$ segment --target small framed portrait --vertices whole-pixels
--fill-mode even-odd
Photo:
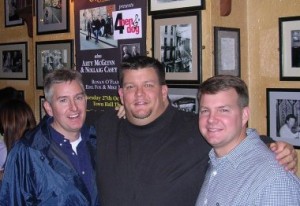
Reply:
[[[240,29],[236,28],[214,27],[214,51],[215,71],[215,75],[231,75],[240,77],[240,65],[241,67],[240,60]]]
[[[280,81],[300,81],[300,16],[294,16],[292,17],[283,17],[279,18],[279,42],[280,58],[279,56],[280,62]]]
[[[267,121],[268,135],[272,138],[277,141],[284,141],[298,147],[300,146],[300,89],[275,88],[267,88]]]
[[[27,66],[28,62],[27,51],[27,42],[21,42],[17,43],[12,43],[0,44],[0,79],[7,79],[24,80],[28,79],[28,75]]]
[[[186,13],[167,15],[163,15],[153,16],[152,29],[153,43],[152,41],[153,52],[153,56],[164,64],[166,73],[166,78],[167,84],[199,84],[200,82],[201,65],[200,61],[201,57],[200,50],[201,44],[200,29],[199,12],[193,12],[191,13]]]
[[[4,4],[5,22],[5,27],[9,27],[23,25],[24,23],[23,19],[19,17],[18,9],[20,9],[21,3],[22,3],[26,4],[22,7],[26,7],[27,1],[23,2],[20,2],[16,0],[4,0]],[[31,5],[31,1],[28,1],[28,6]]]
[[[70,28],[69,27],[69,1],[67,0],[39,0],[37,1],[36,2],[36,11],[37,9],[36,15],[37,35],[55,33],[60,33],[69,32]]]
[[[173,12],[188,11],[199,10],[204,8],[204,0],[179,0],[181,1],[175,0],[148,0],[148,12],[150,15],[159,14],[171,13]]]
[[[194,86],[186,86],[170,85],[169,88],[169,98],[171,105],[179,109],[180,110],[188,112],[192,112],[196,114],[199,112],[198,92],[198,86],[192,85]]]
[[[62,40],[58,41],[54,41],[36,42],[36,85],[37,89],[42,89],[43,87],[44,77],[49,73],[52,71],[59,69],[72,69],[73,63],[73,40]]]
[[[140,43],[135,43],[133,44],[121,44],[120,46],[121,52],[120,50],[121,56],[122,61],[123,61],[131,57],[138,56],[140,56]]]

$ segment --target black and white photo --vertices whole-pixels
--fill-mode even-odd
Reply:
[[[27,42],[20,42],[18,43],[14,43],[0,44],[0,79],[27,79],[27,60],[28,62],[27,55]]]
[[[152,29],[153,34],[156,38],[153,39],[153,56],[164,64],[166,73],[166,79],[168,84],[197,84],[200,80],[201,65],[199,56],[201,56],[199,48],[201,44],[201,38],[199,38],[200,29],[199,22],[200,17],[198,12],[181,14],[153,16]]]
[[[300,16],[292,16],[290,17],[283,17],[279,18],[279,45],[280,75],[280,81],[300,81]]]
[[[50,72],[58,69],[62,69],[64,68],[68,69],[72,69],[73,63],[73,41],[71,40],[62,40],[58,41],[53,41],[37,42],[36,45],[36,60],[37,58],[36,65],[36,85],[39,90],[43,87],[43,81],[45,76]]]
[[[180,86],[169,86],[169,96],[170,102],[173,107],[175,107],[180,110],[187,112],[192,112],[197,114],[198,112],[198,90],[197,86],[184,86],[186,87]]]
[[[267,100],[268,122],[268,135],[272,138],[277,141],[285,141],[296,146],[300,146],[300,89],[289,89],[283,88],[275,89],[267,88]]]
[[[58,33],[69,32],[69,1],[67,0],[40,0],[36,1],[36,7],[37,13],[36,17],[37,33],[39,35],[43,34]]]
[[[13,0],[4,0],[4,4],[5,22],[5,27],[9,27],[23,25],[24,23],[23,19],[19,16],[19,10],[22,8],[24,8],[31,5],[31,1],[27,1]]]

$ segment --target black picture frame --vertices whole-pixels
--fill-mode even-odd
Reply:
[[[240,29],[238,28],[215,27],[214,27],[214,53],[215,75],[231,75],[235,76],[240,77],[241,73],[240,48]]]
[[[37,31],[37,35],[49,34],[54,33],[65,33],[70,31],[70,25],[69,27],[70,21],[69,15],[70,11],[69,4],[69,0],[53,1],[40,0],[36,0],[36,19]]]
[[[60,40],[58,41],[50,41],[36,42],[36,88],[38,89],[42,89],[43,87],[43,83],[45,75],[53,70],[65,68],[69,69],[73,69],[73,64],[74,66],[73,59],[73,40]]]
[[[160,60],[165,66],[167,84],[186,84],[190,85],[195,84],[199,84],[201,80],[201,36],[201,20],[200,22],[201,16],[199,12],[188,12],[190,13],[169,14],[152,16],[152,35],[154,38],[152,39],[153,57]]]
[[[28,78],[28,57],[27,42],[17,42],[15,43],[8,43],[0,44],[0,79],[15,80],[27,80]]]
[[[267,98],[267,135],[276,141],[284,141],[289,143],[297,147],[300,147],[300,135],[299,131],[296,138],[291,135],[284,136],[284,131],[280,132],[281,128],[285,123],[287,115],[295,115],[296,119],[295,123],[299,128],[300,120],[300,89],[288,88],[266,88]]]
[[[168,94],[170,102],[172,106],[184,111],[188,112],[192,112],[196,114],[198,114],[199,110],[198,92],[199,86],[197,85],[169,85],[168,88]]]
[[[4,0],[4,7],[5,23],[5,27],[10,27],[24,25],[24,21],[23,19],[19,17],[18,10],[19,9],[21,5],[18,4],[21,4],[17,1],[9,0]],[[25,4],[23,7],[26,6]],[[24,3],[26,3],[25,1]]]
[[[205,8],[205,0],[192,0],[176,1],[156,0],[148,0],[148,13],[151,15],[163,14],[170,13],[176,13],[180,12],[200,10]]]
[[[300,16],[295,16],[291,17],[279,17],[279,47],[280,77],[280,81],[300,81],[300,57],[299,59],[300,53]]]

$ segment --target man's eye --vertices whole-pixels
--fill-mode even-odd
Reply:
[[[127,90],[129,90],[134,88],[134,86],[133,85],[129,85],[124,88]]]
[[[59,99],[59,102],[62,103],[66,103],[67,101],[67,99]]]
[[[152,88],[154,86],[151,84],[145,84],[145,87],[148,88]]]
[[[204,109],[202,109],[201,111],[200,109],[200,114],[204,114],[208,113],[208,110]]]
[[[76,97],[76,100],[84,100],[84,95],[80,95]]]
[[[227,109],[223,109],[225,108],[218,110],[222,113],[226,113],[230,111]]]

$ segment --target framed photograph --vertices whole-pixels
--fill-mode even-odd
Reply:
[[[60,41],[54,41],[36,42],[36,85],[37,89],[41,89],[43,88],[43,84],[44,78],[48,73],[54,70],[65,68],[70,69],[72,69],[73,63],[73,41],[71,40],[62,40]]]
[[[45,100],[45,96],[40,96],[39,99],[39,106],[40,110],[39,108],[40,114],[40,120],[42,120],[42,119],[46,114],[46,112],[43,106]]]
[[[70,28],[69,27],[69,1],[67,0],[40,0],[36,1],[36,16],[37,34],[40,35],[42,34],[57,33],[69,32]]]
[[[168,13],[184,11],[188,11],[199,10],[204,8],[204,0],[182,0],[178,1],[170,0],[148,0],[148,12],[150,15],[157,14]]]
[[[284,141],[296,146],[300,147],[300,89],[296,89],[276,88],[278,89],[271,88],[267,88],[266,93],[267,91],[267,134],[273,139],[277,141]]]
[[[279,55],[280,63],[280,81],[300,81],[300,16],[295,16],[293,17],[285,17],[279,18],[279,43],[280,57]]]
[[[198,93],[198,86],[195,85],[191,86],[180,86],[172,85],[170,86],[169,87],[169,100],[170,98],[171,105],[181,110],[188,112],[193,112],[197,114],[199,110]]]
[[[27,51],[27,42],[20,42],[16,43],[12,43],[0,44],[0,79],[7,79],[24,80],[28,79],[28,73],[27,66],[28,62]]]
[[[23,25],[24,23],[23,19],[19,17],[18,10],[21,6],[26,8],[26,1],[24,2],[22,2],[14,0],[4,0],[4,4],[5,22],[5,27],[7,27]],[[25,5],[22,6],[21,4],[24,3]],[[29,0],[28,3],[29,5]]]
[[[201,54],[199,48],[201,48],[200,25],[200,17],[199,12],[194,12],[190,13],[169,15],[152,16],[152,36],[155,37],[152,42],[153,54],[154,58],[160,60],[165,66],[167,84],[200,84],[200,79],[201,65],[200,60]]]
[[[214,53],[215,71],[215,75],[231,75],[240,77],[240,29],[236,28],[214,27]]]

